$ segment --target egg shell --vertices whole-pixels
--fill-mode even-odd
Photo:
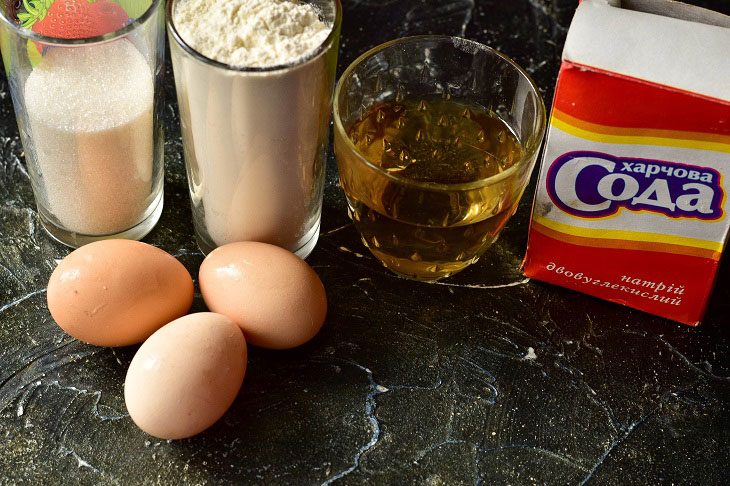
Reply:
[[[125,346],[142,342],[163,325],[185,314],[192,304],[194,289],[192,278],[184,266],[171,255],[153,246],[137,241],[116,239],[97,241],[78,248],[63,259],[51,275],[47,291],[48,308],[53,318],[64,331],[81,341],[100,346]]]
[[[195,313],[180,318],[159,329],[139,348],[130,365],[126,377],[124,394],[127,408],[132,420],[144,431],[153,436],[164,439],[178,439],[190,437],[203,431],[215,423],[228,409],[238,394],[244,378],[247,361],[247,349],[244,337],[239,327],[225,316],[212,313]]]
[[[210,310],[228,316],[241,327],[249,344],[271,349],[285,349],[299,346],[314,337],[323,325],[327,310],[327,300],[323,284],[314,270],[301,259],[289,251],[270,244],[246,241],[228,244],[215,249],[204,260],[199,271],[199,285],[204,301]]]

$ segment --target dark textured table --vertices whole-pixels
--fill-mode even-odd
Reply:
[[[439,484],[486,483],[729,484],[730,443],[730,269],[725,261],[705,322],[695,329],[522,277],[518,268],[525,249],[532,190],[528,192],[499,242],[478,264],[452,278],[436,284],[415,283],[390,274],[367,252],[347,218],[333,155],[329,158],[321,238],[309,261],[327,286],[330,308],[323,330],[313,341],[293,351],[275,352],[252,349],[243,391],[224,418],[201,436],[174,442],[159,441],[138,430],[124,410],[123,379],[136,347],[116,349],[91,347],[66,336],[55,324],[47,311],[45,288],[52,269],[70,251],[47,237],[38,222],[7,87],[3,78],[0,95],[0,482],[145,484],[218,483],[300,484],[417,483]],[[389,39],[411,34],[436,33],[466,36],[500,49],[528,69],[550,101],[564,38],[576,1],[570,0],[345,0],[339,71],[367,49]],[[166,78],[166,164],[165,209],[157,228],[144,240],[176,255],[195,277],[202,258],[194,243],[171,71]],[[690,1],[730,14],[730,1]],[[198,293],[192,310],[205,310]]]

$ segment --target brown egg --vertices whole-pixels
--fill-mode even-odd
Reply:
[[[225,316],[212,313],[197,313],[185,316],[166,325],[153,334],[137,351],[128,370],[125,383],[125,402],[131,418],[142,430],[153,436],[164,439],[180,439],[198,434],[212,425],[226,412],[238,394],[244,378],[247,361],[247,349],[243,334],[238,326]]]
[[[210,310],[227,316],[237,323],[243,331],[249,344],[272,349],[284,349],[299,346],[312,338],[320,329],[327,313],[327,301],[323,284],[312,268],[291,252],[269,244],[254,242],[238,242],[221,246],[210,253],[201,264],[199,275],[199,285],[206,304]]]
[[[129,240],[104,240],[88,244],[74,251],[61,261],[50,277],[47,293],[48,308],[53,318],[64,331],[81,341],[100,346],[124,346],[142,342],[163,325],[185,314],[192,304],[194,288],[191,276],[182,264],[166,252],[148,244]]]

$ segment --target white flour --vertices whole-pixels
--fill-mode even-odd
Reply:
[[[210,58],[233,66],[268,66],[290,62],[312,51],[326,39],[330,30],[318,17],[317,12],[309,5],[287,0],[183,0],[177,3],[175,14],[175,25],[181,36],[192,48]]]
[[[143,218],[150,194],[153,164],[153,82],[150,68],[144,58],[129,41],[120,40],[100,45],[71,48],[51,48],[28,77],[24,90],[29,126],[35,151],[28,154],[35,159],[42,183],[37,196],[66,229],[83,234],[98,235],[117,233],[132,227]]]
[[[197,225],[204,219],[204,230],[215,245],[244,240],[264,241],[295,251],[307,240],[320,217],[324,148],[327,144],[332,84],[325,59],[319,56],[290,68],[265,72],[243,72],[216,68],[172,49],[193,206]],[[258,66],[277,65],[301,58],[319,46],[327,37],[331,28],[318,19],[313,7],[283,0],[182,0],[174,12],[174,23],[182,38],[192,47],[210,58],[233,65]]]

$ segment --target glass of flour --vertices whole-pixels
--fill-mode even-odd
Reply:
[[[162,212],[163,186],[163,146],[161,120],[162,101],[156,95],[161,88],[164,55],[163,0],[27,0],[23,3],[3,2],[0,20],[0,45],[12,96],[30,178],[41,222],[50,235],[64,244],[75,247],[100,239],[116,237],[140,239],[154,227]]]
[[[249,240],[271,243],[287,249],[304,258],[313,250],[319,236],[326,155],[341,17],[340,0],[174,0],[168,3],[167,23],[181,120],[182,135],[197,242],[203,252],[227,243]]]

